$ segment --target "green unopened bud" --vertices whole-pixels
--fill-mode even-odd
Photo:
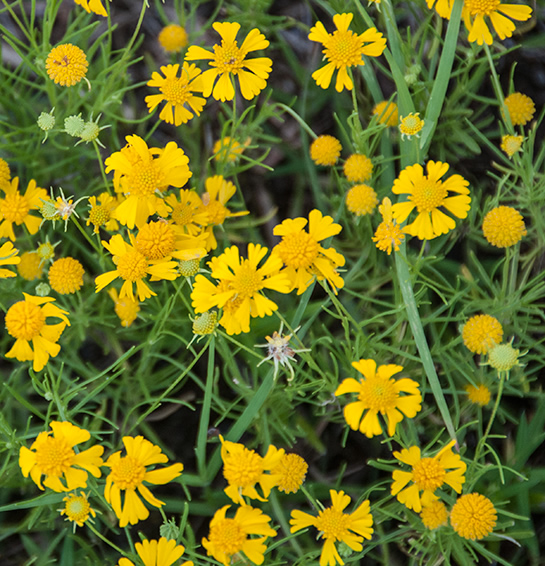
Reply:
[[[165,521],[160,527],[160,536],[165,538],[168,540],[177,540],[179,533],[179,529],[174,520],[175,519],[170,519],[169,521]]]
[[[81,139],[87,143],[97,139],[100,131],[100,129],[97,123],[92,121],[88,121],[90,122],[86,122],[80,134]]]
[[[192,329],[194,334],[202,336],[210,334],[213,332],[216,326],[217,316],[217,311],[207,311],[201,315],[196,317],[193,323]]]
[[[414,85],[417,81],[418,83],[418,78],[421,72],[421,66],[417,64],[410,66],[405,75],[404,78],[408,86]]]
[[[77,115],[77,116],[73,115],[65,118],[64,123],[64,131],[68,134],[73,137],[79,137],[83,130],[85,125],[85,121],[81,118],[81,114]]]
[[[505,344],[501,344],[494,347],[489,351],[489,359],[488,361],[489,365],[498,371],[498,373],[507,373],[514,367],[520,364],[518,358],[519,358],[520,350],[516,349],[509,343]]]
[[[181,275],[185,277],[191,277],[197,274],[200,268],[200,259],[193,259],[191,260],[181,260],[178,265],[178,268]]]
[[[51,289],[49,285],[46,283],[40,283],[36,286],[35,291],[36,295],[40,297],[45,297],[49,295]]]
[[[56,120],[53,114],[54,108],[50,113],[42,112],[38,118],[37,123],[40,128],[41,129],[46,132],[50,131],[55,125]]]

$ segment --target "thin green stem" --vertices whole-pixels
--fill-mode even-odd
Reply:
[[[212,399],[214,377],[215,359],[215,338],[212,334],[208,347],[208,359],[206,383],[205,387],[203,403],[202,403],[197,440],[196,454],[198,471],[201,478],[204,478],[205,471],[206,447],[210,418],[211,403]]]

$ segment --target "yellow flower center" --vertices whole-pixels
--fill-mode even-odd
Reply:
[[[164,221],[159,221],[146,224],[141,228],[136,239],[136,247],[139,252],[151,260],[160,259],[170,255],[174,250],[176,245],[175,240],[175,235],[173,229]]]
[[[208,203],[205,202],[207,193],[203,194],[203,203],[205,203],[205,209],[208,215],[210,225],[219,225],[223,224],[223,223],[229,212],[230,211],[217,200],[212,200]]]
[[[232,285],[236,288],[237,296],[244,298],[252,297],[255,293],[263,288],[262,282],[262,278],[256,271],[254,267],[250,264],[248,260],[244,260],[237,273],[237,276]]]
[[[111,219],[111,215],[110,210],[103,205],[97,205],[90,210],[89,215],[89,222],[97,227],[105,225]]]
[[[262,457],[252,450],[244,448],[243,452],[239,453],[235,456],[231,455],[225,459],[223,473],[226,480],[231,485],[242,487],[255,485],[264,471]]]
[[[243,545],[246,542],[247,536],[236,519],[224,518],[210,528],[209,540],[219,551],[231,556],[242,550]]]
[[[45,315],[40,307],[33,303],[25,301],[19,301],[12,306],[7,312],[5,318],[5,324],[9,334],[15,338],[29,341],[39,335],[45,325]]]
[[[133,172],[128,181],[127,186],[130,194],[142,197],[152,196],[157,189],[162,185],[162,177],[156,166],[152,163],[146,164],[140,163],[133,166]]]
[[[28,201],[17,192],[12,194],[7,195],[1,206],[0,211],[3,218],[9,222],[13,222],[18,225],[22,224],[30,209]]]
[[[171,219],[178,225],[183,226],[192,223],[194,210],[189,206],[184,203],[178,203],[172,207]]]
[[[436,182],[423,178],[418,184],[414,186],[412,194],[409,198],[416,206],[419,213],[424,212],[430,212],[443,205],[443,203],[448,194],[448,192],[442,182]]]
[[[362,42],[355,33],[349,30],[343,31],[336,30],[330,37],[324,50],[324,53],[329,62],[335,64],[336,68],[359,65],[362,63],[362,56],[361,54]]]
[[[111,466],[111,478],[118,488],[122,490],[130,489],[134,489],[143,482],[146,472],[145,466],[136,459],[130,456],[126,456],[121,458]]]
[[[236,75],[243,67],[243,63],[246,53],[242,52],[240,48],[238,48],[236,41],[227,43],[222,40],[221,46],[215,45],[214,44],[215,60],[209,64],[212,66],[216,66],[221,73],[231,73]]]
[[[334,508],[327,508],[319,513],[319,514],[315,521],[315,527],[322,532],[325,539],[342,540],[346,535],[348,530],[347,525],[350,516]]]
[[[498,6],[500,6],[500,0],[465,0],[464,5],[465,9],[467,9],[471,15],[489,15],[497,11]]]
[[[390,379],[382,379],[375,376],[361,381],[361,388],[357,398],[368,408],[372,411],[380,412],[383,414],[387,411],[395,408],[398,397],[398,394],[394,386],[394,381]]]
[[[72,495],[65,499],[66,501],[64,513],[68,519],[77,523],[84,523],[89,517],[90,509],[90,505],[87,499],[84,495],[76,496],[78,495]]]
[[[117,264],[117,270],[120,276],[127,281],[134,282],[142,279],[146,275],[148,267],[148,262],[143,254],[137,250],[132,250],[120,257]]]
[[[36,451],[36,465],[44,475],[57,477],[61,476],[72,466],[75,454],[72,448],[64,438],[59,439],[49,436],[40,445]]]
[[[172,78],[166,78],[160,88],[160,90],[164,96],[165,100],[175,105],[182,105],[191,97],[191,93],[188,89],[188,82],[186,78],[170,77]]]
[[[429,490],[433,492],[443,484],[446,473],[444,469],[435,458],[422,458],[413,468],[413,479],[416,485],[422,490]]]
[[[282,241],[277,245],[276,249],[283,262],[288,266],[297,269],[308,269],[313,263],[318,256],[320,247],[317,241],[308,233],[301,231],[300,232],[289,234],[283,237]]]

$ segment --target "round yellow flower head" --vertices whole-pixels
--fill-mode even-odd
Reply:
[[[424,120],[420,119],[419,113],[411,113],[405,117],[401,117],[401,121],[399,125],[399,129],[402,135],[402,140],[406,136],[410,139],[414,135],[419,138],[418,134],[422,129],[424,125]]]
[[[375,105],[372,111],[372,114],[378,117],[378,121],[380,124],[384,124],[389,127],[394,127],[398,124],[399,116],[398,108],[396,103],[387,101],[382,101]]]
[[[74,492],[62,499],[66,506],[59,513],[66,516],[65,520],[68,520],[74,523],[74,529],[76,525],[81,527],[88,520],[93,523],[91,517],[96,517],[96,512],[91,507],[87,498],[87,495],[82,491],[78,496],[76,492]]]
[[[311,158],[317,165],[332,166],[336,164],[339,158],[342,148],[340,141],[335,137],[328,135],[321,135],[313,141],[310,147],[310,154]]]
[[[373,170],[373,165],[371,160],[366,156],[362,154],[351,154],[346,160],[343,167],[344,174],[350,182],[355,182],[357,183],[364,182],[371,178]]]
[[[519,92],[515,92],[504,98],[504,103],[507,108],[513,126],[521,125],[524,126],[531,120],[535,112],[535,105],[532,99],[528,96]]]
[[[49,77],[57,84],[64,86],[72,86],[78,83],[85,78],[88,68],[88,62],[85,53],[78,47],[71,44],[61,44],[51,50],[46,60],[46,70]]]
[[[524,140],[523,136],[503,135],[500,147],[510,158],[521,149],[522,144]]]
[[[420,516],[425,527],[431,531],[447,524],[448,520],[448,512],[444,503],[440,500],[436,500],[427,505],[423,506]]]
[[[495,345],[501,342],[503,335],[503,328],[499,321],[492,316],[484,314],[485,315],[476,315],[470,318],[465,324],[462,330],[462,336],[465,346],[472,352],[478,354],[485,354]]]
[[[83,284],[83,279],[84,271],[83,267],[79,261],[70,257],[57,259],[51,266],[48,273],[49,283],[54,290],[61,294],[72,294],[79,290]]]
[[[514,367],[520,365],[519,358],[520,351],[516,349],[509,343],[497,345],[490,349],[489,354],[488,364],[492,367],[497,370],[499,374],[507,373]]]
[[[474,404],[481,406],[486,406],[490,401],[491,397],[491,393],[489,388],[482,384],[477,386],[469,385],[465,386],[465,390],[468,395],[469,401]]]
[[[21,260],[17,267],[18,274],[23,278],[29,281],[41,278],[43,270],[43,265],[40,257],[37,252],[24,252],[20,257]]]
[[[278,490],[287,493],[296,493],[302,485],[305,479],[308,468],[308,465],[302,457],[293,453],[283,455],[281,460],[276,467],[271,470],[271,474],[278,477],[276,486]]]
[[[391,201],[387,196],[382,200],[382,204],[378,207],[383,219],[377,228],[372,239],[378,249],[385,251],[390,255],[393,249],[394,251],[398,251],[401,243],[404,239],[405,235],[400,227],[393,218],[392,211],[392,205]]]
[[[497,514],[493,504],[490,500],[483,495],[478,493],[472,493],[461,496],[454,505],[451,511],[450,518],[450,522],[455,532],[460,536],[466,539],[473,540],[481,539],[490,534],[496,524]]]
[[[363,184],[358,184],[349,189],[346,195],[346,203],[348,210],[357,216],[361,216],[371,214],[377,206],[378,202],[377,195],[373,188]]]
[[[499,206],[488,212],[484,218],[482,228],[484,236],[491,245],[501,248],[509,247],[518,243],[527,233],[524,221],[522,215],[514,208],[507,206]]]
[[[11,174],[9,165],[4,159],[0,158],[0,190],[4,189],[5,187],[9,186],[11,178]]]
[[[158,39],[160,44],[166,52],[173,53],[179,51],[188,44],[188,34],[182,26],[175,24],[171,24],[164,27],[159,34]]]
[[[174,231],[172,226],[163,221],[159,220],[154,222],[149,222],[140,227],[136,240],[136,249],[149,260],[161,259],[171,255],[176,246],[176,240]]]

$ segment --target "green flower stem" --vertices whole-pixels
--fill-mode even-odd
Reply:
[[[450,414],[429,348],[421,321],[416,303],[406,256],[406,250],[405,246],[400,246],[400,250],[395,254],[397,277],[404,301],[409,324],[423,365],[428,382],[450,437],[456,441],[456,435],[453,423]]]
[[[485,52],[490,68],[490,75],[492,79],[492,83],[497,99],[499,102],[501,113],[505,124],[508,130],[511,135],[515,134],[515,131],[511,121],[509,112],[504,102],[504,96],[499,79],[488,45],[485,42],[484,47]]]
[[[126,556],[126,552],[124,551],[109,540],[105,537],[89,522],[86,523],[89,528],[95,535],[114,549],[120,554],[124,556]]]
[[[304,120],[301,116],[292,109],[286,105],[281,103],[277,103],[276,106],[287,113],[291,115],[309,135],[313,140],[317,138],[316,134]]]
[[[215,338],[212,334],[208,346],[208,355],[207,374],[204,395],[199,423],[199,427],[197,439],[196,455],[198,472],[201,477],[204,477],[205,471],[206,447],[210,418],[210,414],[213,389],[215,363]]]
[[[87,233],[83,228],[73,213],[71,216],[72,221],[75,225],[96,252],[100,255],[102,255],[102,251],[100,248]]]

